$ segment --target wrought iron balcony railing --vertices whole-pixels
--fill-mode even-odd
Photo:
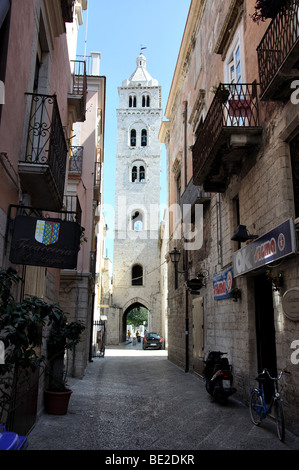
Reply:
[[[102,170],[102,166],[101,162],[95,162],[94,181],[94,199],[100,202],[101,198],[101,186]]]
[[[299,0],[286,0],[284,5],[270,24],[257,49],[261,92],[261,99],[288,99],[291,93],[290,84],[299,74],[298,58],[299,52]]]
[[[217,90],[202,127],[200,130],[193,149],[193,181],[195,185],[203,185],[203,190],[212,191],[211,186],[207,184],[207,178],[211,177],[216,174],[222,161],[223,151],[228,155],[229,153],[252,144],[250,136],[261,132],[259,120],[257,89],[257,84],[239,83],[241,84],[220,84]],[[225,175],[219,183],[219,190],[221,185],[226,186],[225,180],[228,176],[225,172],[221,172]]]
[[[76,110],[77,118],[75,119],[79,122],[85,122],[86,105],[87,85],[86,62],[84,61],[74,60],[76,61],[70,61],[71,65],[72,79],[72,85],[70,93],[68,94],[68,98],[70,103]]]
[[[95,166],[94,181],[94,186],[96,187],[100,186],[101,182],[101,178],[102,166],[101,162],[95,162]]]
[[[62,205],[66,172],[67,146],[58,106],[57,102],[56,95],[44,95],[40,94],[26,93],[29,100],[31,100],[31,110],[27,135],[27,144],[24,157],[19,163],[19,169],[21,181],[26,190],[35,200],[47,205],[44,207],[60,209]]]
[[[82,212],[82,211],[80,203],[78,196],[66,195],[65,194],[64,199],[63,207],[66,212],[65,215],[65,220],[74,222],[78,222],[81,226]]]
[[[73,175],[81,176],[82,172],[83,162],[83,157],[84,147],[82,146],[71,146],[70,148],[69,161],[69,173]]]

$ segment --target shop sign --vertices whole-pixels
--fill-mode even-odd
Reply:
[[[295,253],[296,251],[296,237],[293,219],[289,219],[283,223],[264,235],[253,241],[233,254],[233,266],[234,278],[274,261]]]
[[[230,298],[230,292],[232,288],[233,272],[232,268],[229,269],[221,273],[217,274],[213,276],[213,284],[214,300],[220,300],[228,298]]]
[[[16,264],[49,267],[63,269],[75,269],[77,265],[77,258],[80,246],[80,236],[81,232],[80,225],[76,222],[63,221],[56,219],[39,219],[34,217],[24,216],[17,216],[14,221],[14,227],[10,255],[10,259],[11,263]]]
[[[299,321],[299,287],[295,287],[286,291],[284,295],[283,296],[282,303],[283,311],[287,318],[293,321]]]

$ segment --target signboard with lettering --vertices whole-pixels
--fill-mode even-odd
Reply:
[[[230,292],[232,288],[233,272],[232,268],[229,269],[221,273],[217,274],[213,276],[213,283],[214,299],[216,300],[220,300],[228,298],[230,298]]]
[[[233,254],[233,267],[234,277],[236,277],[251,271],[257,268],[289,255],[296,253],[296,234],[293,219],[289,219],[283,223],[264,235],[253,241]]]
[[[58,219],[39,219],[34,217],[24,216],[17,216],[14,221],[14,227],[10,255],[10,259],[11,263],[16,264],[49,267],[63,269],[75,269],[77,265],[77,258],[80,247],[80,242],[81,226],[76,222],[62,221]]]

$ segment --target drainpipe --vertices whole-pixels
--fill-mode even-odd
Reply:
[[[187,288],[185,291],[185,372],[187,373],[189,370],[189,294]],[[184,251],[184,258],[186,274],[185,275],[185,279],[187,282],[188,278],[188,265],[189,267],[188,258],[188,251]]]
[[[189,370],[189,302],[188,291],[186,288],[185,295],[185,372],[187,373]],[[186,190],[188,182],[187,179],[187,128],[188,106],[188,102],[184,100],[184,161],[184,190]],[[185,280],[188,281],[188,265],[189,267],[188,258],[188,252],[184,249],[184,260]]]
[[[187,127],[188,107],[188,102],[186,101],[184,101],[184,184],[185,182],[184,189],[188,188],[187,187],[188,182],[187,179]]]

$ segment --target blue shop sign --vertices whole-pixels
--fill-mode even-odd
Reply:
[[[233,254],[233,267],[234,277],[239,276],[272,262],[295,253],[296,251],[296,236],[293,218],[288,220],[262,236],[242,248]]]
[[[232,268],[229,269],[221,273],[217,274],[213,276],[213,283],[214,299],[216,300],[220,300],[228,298],[230,298],[230,292],[232,288],[233,272]]]

